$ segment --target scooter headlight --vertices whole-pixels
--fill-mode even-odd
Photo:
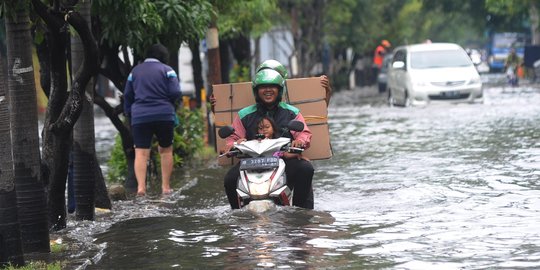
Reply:
[[[242,181],[239,179],[237,186],[238,189],[247,194],[249,194],[249,192],[248,188],[244,185],[244,181]]]
[[[276,190],[285,185],[286,185],[286,178],[284,174],[280,176],[275,182],[275,183],[272,188],[271,192],[275,191]]]

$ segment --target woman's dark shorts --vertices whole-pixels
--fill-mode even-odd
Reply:
[[[174,128],[174,121],[157,121],[155,122],[151,122],[132,125],[132,131],[134,143],[135,148],[149,149],[151,145],[153,135],[156,135],[158,142],[160,147],[165,148],[171,146],[173,142]]]

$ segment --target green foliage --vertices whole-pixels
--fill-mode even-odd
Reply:
[[[357,53],[361,55],[370,55],[383,38],[390,41],[394,47],[399,45],[423,42],[426,38],[434,41],[464,43],[473,41],[481,44],[485,22],[485,11],[483,7],[483,1],[469,1],[451,0],[447,1],[413,0],[404,1],[398,0],[364,1],[345,0],[341,1],[334,1],[328,7],[325,24],[327,39],[334,49],[341,50],[350,47]]]
[[[530,1],[524,0],[515,1],[507,0],[485,0],[485,5],[488,11],[495,13],[495,14],[510,15],[526,12]]]
[[[250,70],[249,66],[240,65],[238,64],[234,64],[233,68],[230,73],[229,75],[229,79],[231,83],[241,82],[245,82],[250,81]]]
[[[174,129],[175,133],[173,142],[174,162],[175,167],[180,167],[185,165],[187,161],[203,149],[204,143],[204,124],[203,115],[201,110],[190,110],[186,108],[179,108],[177,113],[181,123]],[[121,143],[120,137],[116,135],[116,140],[111,153],[111,157],[108,163],[109,170],[108,173],[108,180],[111,182],[123,182],[127,173],[127,164]],[[160,163],[157,147],[157,141],[152,144],[152,151],[155,164],[155,168],[160,168]]]
[[[377,46],[381,39],[390,39],[389,34],[391,25],[391,21],[384,17],[390,17],[394,18],[397,12],[396,8],[402,5],[393,1],[386,0],[380,1],[365,1],[345,0],[343,1],[332,1],[332,3],[327,5],[327,9],[325,13],[325,27],[326,39],[330,45],[340,51],[346,48],[353,48],[354,51],[360,54],[370,52]],[[386,16],[382,15],[386,13],[392,13]]]
[[[140,0],[93,0],[92,13],[99,14],[99,18],[102,28],[101,38],[100,42],[106,42],[112,46],[116,44],[125,46],[129,46],[137,51],[141,52],[150,45],[157,41],[156,33],[160,33],[164,26],[164,22],[158,13],[157,7],[152,1]]]
[[[135,53],[141,54],[150,45],[154,43],[159,42],[175,47],[179,47],[182,42],[202,38],[209,23],[212,10],[208,1],[202,0],[182,1],[184,0],[155,0],[151,1],[143,0],[93,0],[93,14],[99,14],[102,30],[100,42],[107,42],[110,46],[117,45],[128,46],[134,49]]]
[[[489,15],[484,7],[484,1],[477,1],[459,0],[451,1],[447,0],[439,1],[435,1],[423,0],[418,15],[421,19],[422,27],[421,31],[425,37],[430,39],[435,42],[455,42],[467,47],[472,46],[482,46],[485,42],[486,19]]]
[[[175,128],[175,136],[173,141],[175,157],[175,166],[181,166],[184,164],[186,159],[193,157],[196,153],[202,149],[204,144],[203,137],[204,139],[204,128],[205,124],[202,112],[200,109],[192,110],[182,107],[177,112],[181,123]]]
[[[109,181],[114,182],[123,182],[127,174],[127,163],[121,142],[121,138],[118,134],[115,138],[115,143],[111,151],[111,156],[108,162],[108,177]]]
[[[59,253],[65,251],[67,251],[69,248],[69,246],[65,244],[60,243],[51,243],[50,247],[51,249],[51,253]]]
[[[491,30],[499,32],[527,32],[531,30],[531,24],[538,24],[538,21],[534,21],[534,14],[530,14],[535,6],[536,10],[540,9],[540,2],[536,0],[512,0],[514,1],[506,0],[485,0],[485,8],[489,14],[487,17],[488,21],[487,27]]]
[[[165,23],[162,30],[159,34],[159,38],[163,43],[173,45],[178,45],[185,41],[197,40],[203,38],[210,21],[212,12],[213,12],[211,4],[206,1],[159,0],[154,1],[158,13]]]
[[[251,0],[253,1],[237,0],[232,1],[213,1],[218,13],[217,16],[218,27],[220,31],[220,35],[224,37],[234,36],[240,33],[246,34],[246,36],[258,37],[272,28],[272,26],[280,25],[280,22],[275,19],[279,13],[279,9],[277,7],[277,0]]]

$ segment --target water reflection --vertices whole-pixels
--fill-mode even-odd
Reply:
[[[181,217],[160,217],[132,219],[115,224],[108,231],[98,235],[95,244],[106,246],[103,255],[97,265],[89,266],[88,269],[110,269],[120,266],[127,269],[138,269],[143,268],[164,269],[173,267],[190,268],[212,267],[236,269],[251,269],[259,267],[295,268],[312,264],[312,260],[322,254],[315,253],[309,240],[318,237],[327,238],[331,235],[346,235],[348,232],[330,228],[335,218],[323,212],[281,208],[277,211],[261,214],[254,214],[247,211],[229,211],[217,219],[199,216]]]

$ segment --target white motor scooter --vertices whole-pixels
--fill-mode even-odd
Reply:
[[[292,200],[294,192],[287,187],[287,181],[285,171],[285,162],[275,154],[280,152],[301,153],[305,150],[301,148],[291,147],[291,139],[286,137],[281,137],[274,139],[255,139],[236,144],[230,151],[220,156],[235,157],[240,158],[240,177],[239,177],[236,190],[241,208],[245,207],[258,212],[262,212],[271,209],[277,205],[286,206],[292,205]],[[293,120],[289,123],[288,128],[285,132],[294,131],[301,131],[305,128],[302,122]],[[234,128],[227,126],[220,129],[218,133],[221,138],[226,138],[234,133]]]

